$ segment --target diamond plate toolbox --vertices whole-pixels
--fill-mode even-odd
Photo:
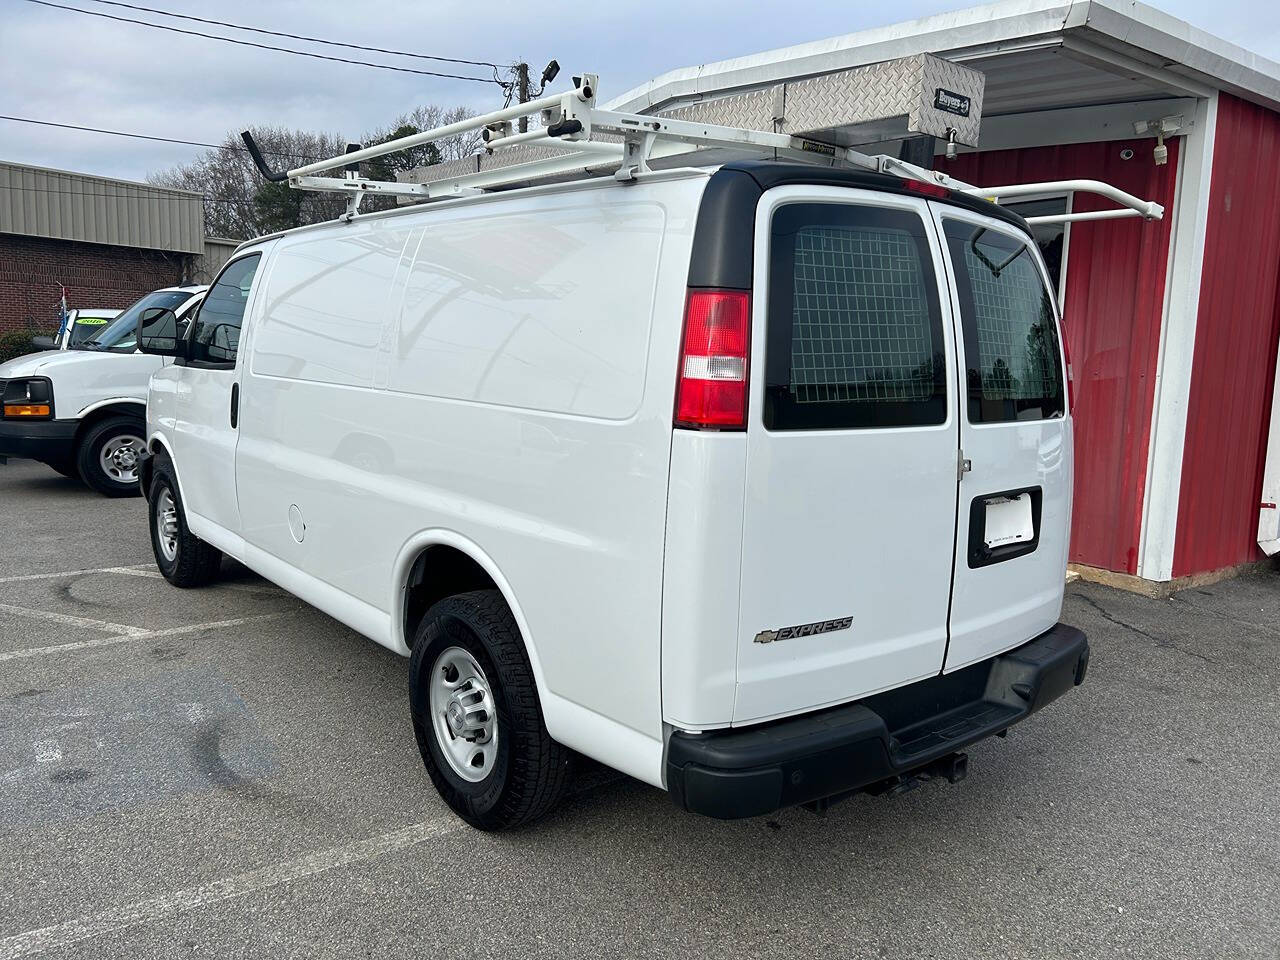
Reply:
[[[808,136],[849,146],[924,134],[946,139],[950,130],[959,144],[977,147],[985,79],[981,72],[927,54],[923,54],[721,96],[711,95],[695,103],[676,105],[658,111],[672,118]]]

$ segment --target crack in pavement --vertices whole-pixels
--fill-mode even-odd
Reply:
[[[1197,652],[1186,649],[1170,640],[1159,637],[1117,617],[1104,608],[1099,602],[1083,593],[1078,592],[1074,595],[1093,608],[1106,620],[1134,634],[1150,641],[1160,648],[1168,649],[1210,664],[1216,664],[1215,660]]]

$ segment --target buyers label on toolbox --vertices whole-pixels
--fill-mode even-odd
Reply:
[[[970,116],[971,101],[969,97],[943,88],[935,88],[934,108],[966,118]]]

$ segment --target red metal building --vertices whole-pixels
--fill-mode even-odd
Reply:
[[[1163,221],[1113,220],[1079,221],[1037,233],[1052,271],[1056,271],[1076,384],[1076,482],[1071,555],[1076,564],[1167,585],[1190,576],[1230,572],[1280,545],[1280,479],[1280,411],[1271,441],[1280,305],[1280,66],[1140,3],[1100,0],[1031,3],[1014,0],[667,74],[613,101],[618,108],[656,110],[711,96],[928,52],[982,71],[986,77],[980,147],[935,165],[966,182],[989,185],[1081,178],[1103,180],[1167,208]],[[1046,195],[1026,202],[1027,214],[1090,210],[1106,205],[1089,195]]]

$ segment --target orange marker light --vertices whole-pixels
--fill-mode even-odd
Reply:
[[[5,417],[41,417],[46,418],[51,415],[51,407],[47,404],[6,404],[3,409]]]

